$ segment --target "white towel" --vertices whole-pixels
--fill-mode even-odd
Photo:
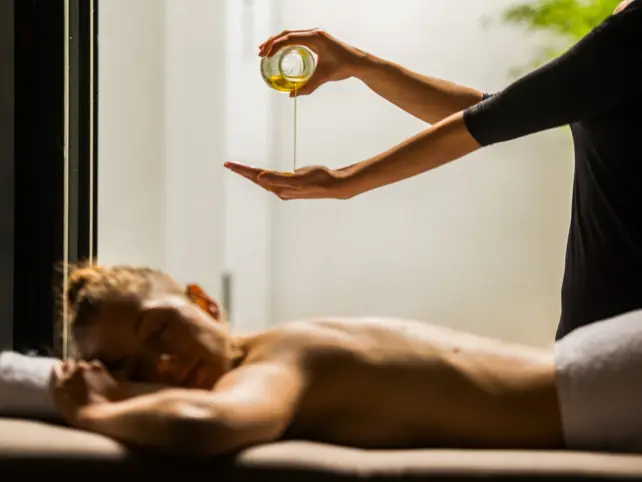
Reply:
[[[557,342],[555,350],[557,370],[557,383],[563,426],[568,447],[573,450],[630,452],[642,453],[642,385],[639,378],[642,373],[642,310],[638,310],[581,327],[570,333]]]
[[[49,390],[49,384],[52,371],[55,366],[60,360],[53,358],[29,356],[14,352],[0,352],[0,416],[26,417],[39,419],[60,420],[61,416],[55,405]]]

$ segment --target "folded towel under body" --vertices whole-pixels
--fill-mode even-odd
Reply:
[[[26,417],[42,419],[61,419],[60,414],[56,407],[49,390],[50,377],[53,369],[61,360],[53,358],[29,356],[14,352],[0,352],[0,416]]]

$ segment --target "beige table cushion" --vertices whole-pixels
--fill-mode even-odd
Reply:
[[[311,481],[342,480],[552,480],[642,480],[642,456],[562,452],[440,450],[390,451],[365,451],[305,442],[282,442],[249,449],[235,456],[204,461],[185,460],[136,454],[106,438],[68,428],[32,421],[0,419],[0,481],[8,482],[32,480],[82,480],[88,482],[107,480],[114,482],[171,480],[179,482],[190,482],[194,478],[220,481],[239,480],[261,481],[274,480],[282,481],[297,480]]]

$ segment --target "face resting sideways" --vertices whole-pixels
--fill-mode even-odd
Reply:
[[[108,268],[84,268],[73,273],[70,277],[67,293],[70,308],[68,321],[78,357],[87,360],[100,360],[118,378],[137,382],[156,383],[190,388],[211,389],[219,378],[230,368],[230,346],[227,326],[217,304],[196,287],[192,292],[162,273],[151,270],[122,267]]]

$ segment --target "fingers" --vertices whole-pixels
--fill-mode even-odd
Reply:
[[[264,170],[257,168],[234,163],[226,163],[225,166],[234,172],[245,177],[283,200],[300,199],[322,199],[331,197],[324,180],[329,174],[328,169],[322,166],[308,166],[298,169],[293,173]]]
[[[264,42],[259,45],[259,48],[261,48],[272,41],[276,39],[292,33],[309,32],[316,30],[314,29],[287,29],[285,30],[284,30],[280,33],[276,35],[271,36]]]
[[[274,55],[277,51],[286,46],[293,45],[302,45],[309,48],[313,51],[318,54],[320,35],[321,30],[316,29],[311,30],[289,31],[285,31],[265,42],[260,48],[259,55],[262,57]]]
[[[85,371],[106,371],[106,369],[102,363],[98,360],[88,361],[78,361],[71,359],[66,359],[53,368],[53,376],[57,379],[61,381],[71,378],[76,374]]]
[[[226,163],[225,167],[247,179],[248,179],[259,186],[271,192],[276,193],[273,187],[265,184],[265,183],[260,181],[260,176],[267,171],[263,169],[253,167],[235,163]]]
[[[68,382],[77,370],[77,363],[73,360],[68,360],[63,361],[57,365],[53,368],[50,380],[50,388],[54,388],[59,387],[63,385]]]
[[[279,189],[308,189],[314,187],[323,182],[326,177],[330,175],[329,171],[325,166],[312,165],[298,169],[293,173],[285,173],[273,171],[265,171],[259,175],[258,182],[262,185],[267,185]]]
[[[60,367],[61,371],[61,375],[65,378],[69,377],[72,374],[76,371],[78,367],[78,363],[75,360],[69,359],[63,361]]]
[[[281,37],[290,33],[294,31],[292,30],[283,30],[282,32],[277,35],[270,36],[268,39],[259,45],[259,49],[261,50],[266,45],[270,43],[276,39],[277,38]]]
[[[265,170],[258,168],[237,163],[233,162],[227,162],[223,165],[230,170],[254,182],[257,182],[258,178]]]
[[[288,173],[283,173],[271,171],[265,171],[259,175],[257,182],[264,187],[276,189],[283,188],[294,188],[301,184],[301,176],[296,174]]]
[[[285,30],[278,34],[273,36],[269,37],[266,41],[259,45],[259,49],[261,50],[267,45],[271,43],[275,40],[283,37],[290,34],[297,33],[309,32],[313,30],[314,29],[302,29],[298,30]]]
[[[54,367],[52,371],[51,378],[51,385],[53,386],[57,385],[60,381],[65,379],[66,378],[65,369],[65,362],[61,362]]]
[[[286,36],[295,33],[300,33],[307,32],[307,30],[285,30],[280,33],[276,35],[269,37],[266,41],[259,45],[259,56],[264,57],[270,49],[273,42]]]
[[[232,162],[228,162],[224,164],[224,166],[234,172],[260,185],[265,188],[274,187],[278,187],[282,185],[288,185],[286,179],[291,178],[294,174],[274,171],[270,171],[263,169]]]

